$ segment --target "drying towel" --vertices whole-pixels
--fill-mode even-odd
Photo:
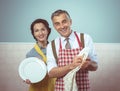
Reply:
[[[65,90],[63,91],[78,91],[76,80],[76,73],[80,68],[81,67],[77,67],[71,71],[67,74],[66,75],[63,79],[64,81],[64,88]]]

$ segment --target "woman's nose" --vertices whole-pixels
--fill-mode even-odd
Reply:
[[[42,34],[42,32],[43,31],[39,30],[39,34]]]

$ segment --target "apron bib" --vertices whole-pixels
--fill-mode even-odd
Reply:
[[[60,45],[58,57],[58,67],[65,66],[72,63],[73,62],[73,58],[78,54],[79,54],[79,52],[82,48],[81,43],[79,39],[77,34],[75,33],[77,32],[74,32],[78,42],[79,46],[79,48],[73,49],[62,49],[61,39],[60,41]],[[79,70],[76,74],[76,79],[78,90],[79,91],[89,91],[90,88],[89,83],[88,75],[88,71],[83,71]],[[64,91],[64,86],[63,77],[59,78],[57,78],[55,87],[55,91]]]

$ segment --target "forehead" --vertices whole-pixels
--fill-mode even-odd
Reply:
[[[58,15],[53,17],[52,21],[54,22],[58,22],[64,20],[65,19],[69,19],[67,15],[68,14],[62,13]]]
[[[40,22],[41,23],[38,23],[34,24],[34,27],[44,27],[45,25],[44,24]]]
[[[42,23],[36,23],[35,25],[34,23],[33,29],[37,29],[46,28],[44,24]]]

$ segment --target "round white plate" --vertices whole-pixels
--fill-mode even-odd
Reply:
[[[25,59],[20,63],[19,68],[19,73],[20,77],[24,80],[28,79],[32,82],[30,83],[35,83],[39,82],[44,79],[44,78],[46,75],[47,71],[46,64],[41,60],[35,57],[30,57]]]

